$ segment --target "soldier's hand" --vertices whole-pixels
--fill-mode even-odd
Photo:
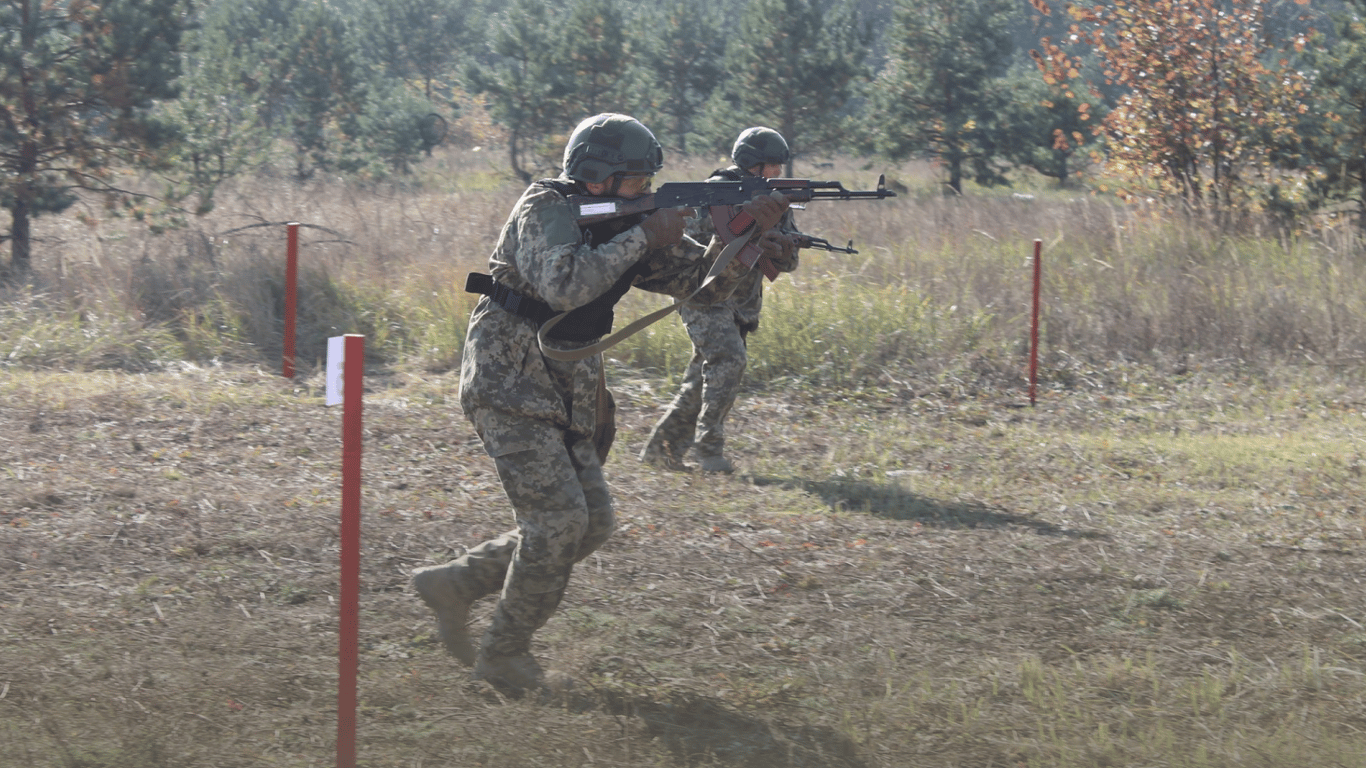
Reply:
[[[756,220],[759,232],[766,231],[776,226],[789,206],[789,201],[781,192],[773,191],[766,194],[756,195],[754,199],[742,206],[742,210]]]
[[[647,239],[647,248],[651,250],[678,244],[682,239],[684,232],[684,219],[682,214],[678,209],[668,208],[661,208],[648,217],[639,225],[645,232]]]
[[[781,273],[795,270],[795,245],[789,236],[775,230],[769,230],[762,235],[758,243],[761,252]]]

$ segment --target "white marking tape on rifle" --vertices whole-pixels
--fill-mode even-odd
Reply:
[[[592,344],[576,349],[560,349],[549,345],[545,335],[569,313],[563,312],[549,319],[539,328],[537,336],[542,354],[554,360],[567,361],[577,361],[603,352],[678,309],[711,285],[732,261],[736,255],[750,240],[746,237],[737,237],[720,252],[700,286],[689,296],[671,305],[639,318],[623,328]]]

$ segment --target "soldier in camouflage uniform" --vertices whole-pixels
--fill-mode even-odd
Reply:
[[[462,359],[460,400],[494,464],[516,517],[517,529],[477,546],[447,564],[417,569],[412,580],[417,594],[435,613],[446,650],[473,669],[473,676],[515,696],[544,684],[544,674],[531,653],[531,638],[558,607],[573,566],[605,542],[615,527],[614,510],[593,438],[602,361],[599,354],[575,361],[552,360],[541,353],[536,332],[547,317],[573,310],[547,334],[562,348],[583,347],[610,331],[613,305],[631,286],[684,298],[700,286],[720,246],[705,248],[684,235],[682,213],[669,209],[580,228],[566,197],[569,193],[633,198],[648,190],[652,175],[662,167],[662,149],[646,126],[622,114],[599,114],[580,123],[567,142],[562,176],[530,185],[514,208],[490,259],[490,275],[472,275],[466,289],[486,294],[472,311]],[[471,603],[502,590],[490,624],[476,652],[466,626]],[[777,222],[787,203],[763,196],[745,207],[762,222]],[[719,301],[746,271],[738,263],[722,275],[707,295]]]
[[[703,472],[734,472],[734,464],[725,455],[725,421],[737,397],[747,363],[746,337],[758,328],[763,295],[763,272],[755,268],[740,282],[730,300],[715,304],[688,302],[679,312],[694,349],[679,392],[653,431],[640,457],[643,462],[671,469],[684,469],[683,457],[691,447],[696,449]],[[740,134],[731,152],[735,165],[714,172],[712,179],[740,180],[744,176],[778,177],[790,156],[788,144],[776,130],[753,126]],[[789,210],[777,226],[762,236],[778,254],[770,259],[779,272],[792,272],[798,265],[797,249],[788,234],[797,231]],[[703,239],[716,231],[704,209],[697,219],[688,221],[687,233]]]

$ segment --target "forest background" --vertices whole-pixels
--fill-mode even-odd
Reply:
[[[1073,7],[1037,1],[808,3],[801,0],[626,2],[607,0],[490,4],[472,0],[383,0],[376,2],[117,0],[102,4],[13,0],[0,9],[6,56],[0,75],[0,202],[11,214],[4,282],[35,308],[80,309],[109,279],[71,280],[79,260],[33,240],[34,221],[59,214],[93,228],[122,217],[175,238],[149,241],[180,265],[225,247],[218,234],[245,232],[206,219],[226,185],[346,183],[359,192],[520,184],[555,172],[567,131],[586,115],[609,109],[631,113],[652,126],[675,160],[665,173],[694,158],[720,166],[736,133],[755,123],[780,129],[795,150],[787,173],[831,168],[836,157],[892,168],[895,186],[898,164],[917,163],[931,170],[920,196],[1008,193],[1131,204],[1115,214],[1273,240],[1289,252],[1366,225],[1366,37],[1361,4],[1186,0]],[[270,355],[278,345],[279,311],[223,299],[224,279],[201,273],[197,295],[132,287],[101,300],[181,345],[173,358],[223,358],[241,344]],[[430,354],[449,360],[459,334],[433,347],[414,323],[392,323],[376,353],[389,360]],[[485,181],[453,179],[431,161],[437,148],[479,151],[494,178]],[[279,210],[254,223],[299,217]],[[331,222],[309,223],[341,240]],[[426,299],[407,314],[436,311]],[[149,271],[171,277],[164,258]]]

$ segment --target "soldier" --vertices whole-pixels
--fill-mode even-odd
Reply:
[[[680,309],[680,316],[695,349],[678,393],[663,417],[657,424],[639,458],[646,463],[671,469],[684,469],[683,456],[695,446],[702,472],[734,472],[733,462],[726,457],[724,423],[736,399],[747,363],[746,337],[758,328],[763,294],[762,272],[756,268],[742,280],[729,300],[713,305],[691,302]],[[778,131],[763,127],[751,127],[740,134],[732,150],[733,166],[713,172],[712,179],[740,180],[745,176],[778,177],[790,156],[788,144]],[[779,272],[792,272],[798,265],[797,247],[787,233],[797,232],[790,210],[776,228],[763,234],[764,242],[778,254],[770,259]],[[715,228],[704,210],[696,220],[690,221],[687,234],[700,237],[712,234]]]
[[[681,211],[668,209],[579,228],[566,197],[572,193],[632,198],[644,194],[663,163],[662,149],[651,132],[635,119],[620,114],[600,114],[580,122],[566,144],[561,177],[532,183],[515,206],[490,257],[490,275],[471,275],[466,289],[485,294],[472,312],[462,358],[460,400],[494,464],[515,516],[517,529],[477,546],[447,564],[416,569],[412,581],[417,594],[436,615],[439,633],[447,650],[482,679],[514,697],[545,684],[544,672],[531,653],[531,637],[557,609],[573,566],[604,543],[615,527],[614,511],[594,438],[598,399],[604,392],[600,354],[568,363],[543,356],[536,332],[545,319],[562,311],[574,310],[547,334],[561,347],[584,347],[610,331],[613,305],[632,286],[684,298],[698,288],[720,246],[715,242],[707,250],[685,235]],[[466,626],[472,602],[502,590],[491,621],[476,652]],[[745,206],[759,221],[772,226],[788,204],[766,195]],[[745,270],[737,263],[702,297],[723,298]]]

